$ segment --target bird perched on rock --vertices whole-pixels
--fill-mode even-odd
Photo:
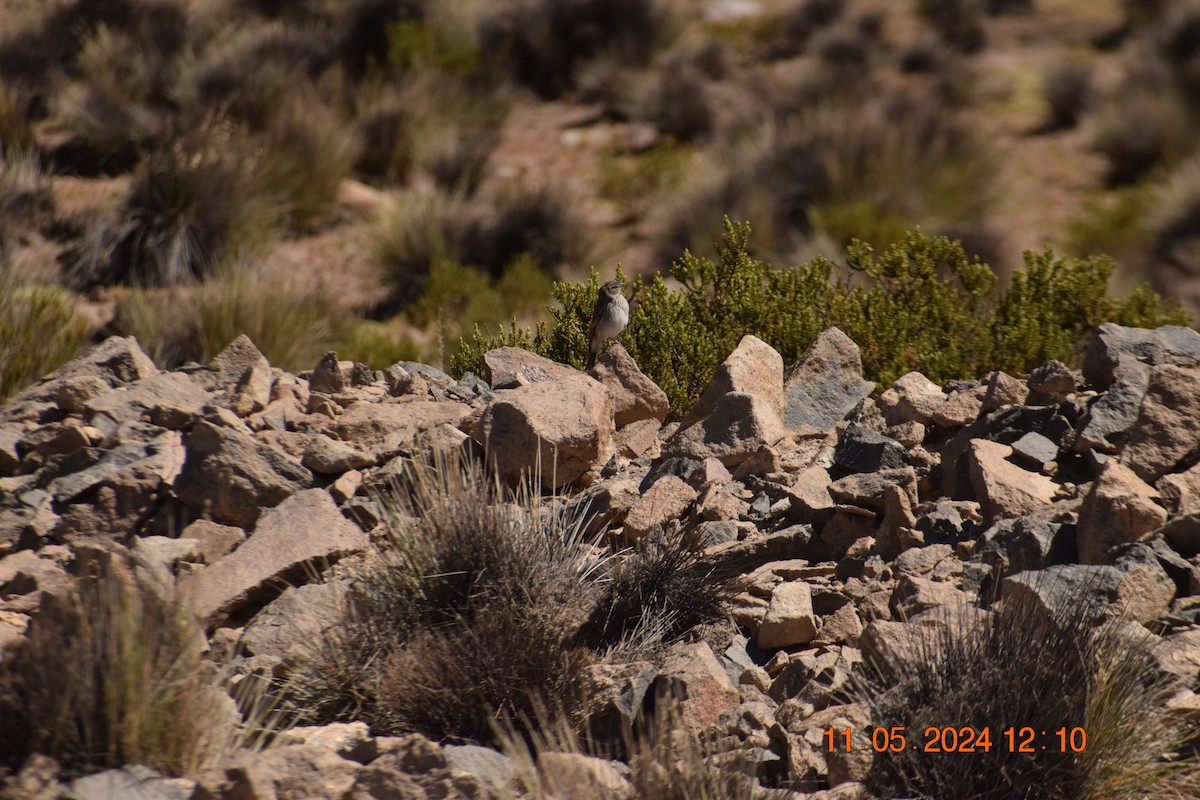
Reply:
[[[621,282],[613,280],[600,287],[591,320],[588,336],[589,354],[587,368],[591,369],[608,339],[615,338],[622,332],[629,322],[629,305],[622,293],[623,286]]]

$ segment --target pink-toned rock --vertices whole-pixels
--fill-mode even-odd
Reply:
[[[961,591],[948,582],[941,582],[918,576],[904,575],[899,579],[890,599],[890,608],[897,619],[908,620],[924,611],[945,606],[958,606],[972,599],[971,595]]]
[[[175,493],[184,504],[222,521],[242,526],[253,524],[262,508],[274,506],[295,492],[312,485],[312,474],[296,460],[254,439],[250,435],[203,420],[196,423],[184,439],[186,458],[182,471],[175,481]]]
[[[173,429],[183,429],[194,422],[210,399],[209,393],[187,375],[179,372],[157,374],[127,385],[116,388],[99,395],[87,403],[86,409],[89,414],[102,413],[115,420],[143,419],[157,426]]]
[[[1137,541],[1146,538],[1166,522],[1167,512],[1158,502],[1158,492],[1139,478],[1130,468],[1110,460],[1104,467],[1081,506],[1076,535],[1080,562],[1084,564],[1104,564],[1109,549],[1118,544]]]
[[[668,521],[680,518],[697,498],[697,491],[675,475],[666,475],[653,484],[634,505],[625,519],[624,532],[627,539],[636,540],[646,535],[657,525],[665,525]]]
[[[417,433],[443,423],[456,424],[471,412],[467,404],[451,401],[408,400],[399,402],[355,403],[338,416],[330,430],[336,437],[374,455],[380,461],[390,458],[412,442]]]
[[[485,375],[494,386],[507,376],[523,375],[524,381],[519,381],[522,385],[580,377],[579,371],[570,366],[558,363],[524,349],[511,347],[501,347],[488,352],[484,355]]]
[[[481,420],[480,428],[488,458],[503,479],[510,482],[531,476],[539,476],[545,485],[558,488],[570,483],[603,464],[611,453],[613,429],[612,417],[604,387],[590,377],[575,372],[571,377],[540,382],[501,392],[486,409]]]
[[[1007,460],[1012,451],[1012,447],[983,439],[975,439],[970,442],[968,450],[971,485],[984,508],[988,519],[993,521],[1023,515],[1051,503],[1057,491],[1057,485],[1047,477],[1021,468]]]
[[[306,565],[335,561],[343,556],[363,550],[367,544],[366,535],[340,513],[329,494],[322,489],[299,492],[263,514],[253,534],[238,548],[205,569],[180,579],[179,591],[201,620],[212,625],[246,604],[278,592],[287,580],[299,578]]]
[[[265,357],[261,357],[243,373],[237,383],[231,408],[240,416],[247,417],[265,409],[271,401],[271,391],[273,383],[273,373],[269,363]]]
[[[660,423],[670,409],[666,394],[640,370],[623,346],[615,342],[601,355],[596,364],[588,373],[605,387],[613,414],[616,428],[620,429],[634,422],[650,420]]]
[[[1028,394],[1028,388],[1024,382],[1001,371],[994,371],[988,378],[982,402],[982,410],[987,413],[1009,405],[1014,405],[1022,403]]]
[[[711,382],[702,394],[695,406],[680,426],[680,431],[715,413],[723,398],[730,393],[746,394],[756,398],[764,409],[773,413],[777,419],[782,420],[784,405],[782,356],[768,344],[755,336],[747,335],[742,338],[737,347],[718,367]]]
[[[246,538],[246,532],[241,528],[219,524],[208,520],[200,519],[192,522],[183,529],[181,537],[196,540],[195,552],[204,564],[212,564],[239,546]]]
[[[636,458],[643,455],[653,457],[657,449],[660,424],[656,419],[646,419],[627,424],[616,432],[614,441],[618,453],[627,458]]]
[[[541,786],[553,796],[563,798],[578,798],[582,800],[622,800],[634,797],[634,791],[628,780],[617,770],[612,761],[588,756],[580,753],[561,752],[544,752],[538,756],[537,771]]]
[[[1200,513],[1200,463],[1183,472],[1165,475],[1155,485],[1161,495],[1162,501],[1172,516],[1182,516]]]
[[[231,788],[225,796],[258,800],[307,800],[311,798],[342,798],[348,796],[361,766],[319,746],[309,745],[286,745],[258,751],[242,750],[225,770]]]
[[[1152,483],[1165,474],[1175,471],[1200,445],[1200,367],[1168,365],[1152,367],[1148,388],[1142,400],[1137,419],[1130,431],[1129,440],[1119,459],[1141,479]]]
[[[702,641],[697,643],[677,644],[667,652],[655,684],[656,691],[663,692],[678,698],[683,725],[695,735],[706,729],[724,713],[740,704],[740,695],[708,644]]]
[[[808,643],[816,636],[819,626],[819,621],[813,610],[811,590],[805,581],[789,581],[777,585],[772,593],[770,603],[758,631],[757,644],[760,649],[765,650],[787,647]]]
[[[663,455],[684,456],[699,459],[716,457],[727,467],[736,467],[765,445],[773,445],[784,437],[786,431],[771,401],[752,394],[731,391],[717,400],[708,415],[678,429],[663,446]]]
[[[987,391],[986,386],[958,392],[948,397],[945,402],[938,406],[932,415],[932,422],[940,428],[956,428],[963,427],[975,421],[982,411],[983,399]]]
[[[879,406],[889,424],[896,424],[913,421],[928,425],[932,422],[933,415],[946,401],[946,396],[940,388],[920,372],[913,371],[902,376],[887,390],[879,397]]]
[[[832,480],[827,470],[819,466],[810,466],[799,473],[788,490],[792,500],[793,508],[800,510],[811,518],[827,517],[832,512],[834,503],[829,490]]]

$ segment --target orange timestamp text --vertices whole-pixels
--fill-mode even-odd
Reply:
[[[831,726],[824,733],[828,752],[840,751],[845,752],[871,750],[878,753],[912,751],[928,753],[988,753],[995,747],[1010,753],[1065,752],[1082,753],[1087,745],[1087,733],[1083,727],[1064,727],[1049,731],[1026,726],[1001,728],[994,742],[991,728],[940,726],[926,726],[919,736],[914,736],[903,726],[877,727],[858,735],[852,728],[837,730]]]

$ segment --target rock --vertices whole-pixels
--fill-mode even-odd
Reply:
[[[775,586],[770,603],[757,635],[757,645],[762,651],[804,644],[812,640],[817,634],[819,623],[813,610],[811,591],[807,583],[800,581],[788,581]]]
[[[1046,464],[1055,461],[1058,455],[1058,445],[1046,437],[1039,433],[1031,431],[1025,434],[1011,445],[1013,458],[1029,468],[1041,471]]]
[[[76,425],[67,425],[60,423],[51,423],[27,432],[17,443],[17,452],[23,455],[31,452],[46,458],[57,455],[68,455],[89,445],[90,441],[85,431]]]
[[[652,418],[629,423],[616,432],[614,442],[617,452],[625,458],[656,457],[660,449],[658,436],[660,429],[660,423]]]
[[[315,797],[330,798],[346,798],[354,784],[361,765],[344,759],[322,747],[309,745],[285,745],[256,752],[243,751],[226,770],[228,780],[231,786],[225,797],[261,800],[308,800]]]
[[[985,393],[982,402],[982,411],[991,412],[1007,406],[1021,404],[1029,392],[1026,385],[1021,381],[1000,371],[994,371],[988,377]]]
[[[830,492],[831,479],[827,470],[819,466],[811,466],[798,474],[788,491],[789,495],[792,499],[792,508],[802,514],[802,522],[825,522],[832,513],[834,505]]]
[[[834,452],[834,463],[847,470],[858,473],[869,473],[878,471],[903,468],[907,465],[906,450],[898,443],[887,437],[868,430],[852,422],[840,438]]]
[[[175,483],[176,496],[186,505],[223,521],[244,527],[254,523],[262,508],[275,506],[288,497],[312,484],[312,474],[295,460],[243,433],[201,419],[184,438],[186,458],[183,468]]]
[[[362,763],[378,756],[378,749],[365,721],[364,722],[334,723],[316,726],[298,726],[281,731],[275,745],[305,745],[317,747],[335,753],[343,758]]]
[[[1078,620],[1087,625],[1096,625],[1120,611],[1115,607],[1123,576],[1121,570],[1107,565],[1072,565],[1050,566],[1043,570],[1022,572],[1005,578],[1001,586],[1001,595],[1007,612],[1028,614],[1034,619],[1048,621]]]
[[[682,724],[693,734],[697,734],[709,727],[722,714],[740,703],[739,693],[707,643],[702,641],[697,643],[673,645],[668,651],[652,688],[657,697],[673,697],[678,701]]]
[[[157,426],[174,430],[181,430],[193,424],[211,399],[209,393],[187,375],[177,372],[170,372],[156,375],[104,392],[87,403],[86,410],[89,414],[106,414],[110,419],[122,421],[140,418]]]
[[[575,373],[572,377],[540,382],[503,392],[485,409],[481,422],[482,443],[492,464],[503,480],[511,482],[533,477],[556,489],[575,481],[591,470],[599,468],[610,456],[613,431],[612,416],[604,387],[592,378]]]
[[[732,391],[718,400],[709,415],[677,430],[663,445],[662,452],[665,456],[687,457],[700,460],[711,457],[719,459],[726,467],[736,467],[764,447],[772,445],[784,438],[785,430],[779,417],[769,402],[755,395]]]
[[[376,462],[375,457],[346,443],[332,439],[322,433],[310,437],[301,462],[315,473],[327,475],[339,475],[350,470],[373,466]]]
[[[148,444],[125,444],[100,453],[100,461],[85,469],[55,478],[46,488],[59,504],[66,503],[99,486],[119,487],[122,504],[127,508],[137,507],[144,510],[162,486],[169,485],[176,480],[185,464],[185,451],[178,433],[171,432]]]
[[[910,663],[920,663],[923,654],[933,651],[945,630],[945,625],[917,625],[881,619],[867,623],[858,641],[864,661],[882,674],[896,678],[908,675],[911,671]]]
[[[1029,394],[1025,402],[1032,405],[1055,405],[1062,402],[1077,389],[1075,376],[1061,361],[1051,360],[1032,371],[1027,379]]]
[[[181,538],[188,538],[196,542],[194,549],[196,554],[202,563],[211,564],[238,547],[246,538],[246,533],[241,528],[223,525],[207,520],[200,519],[188,524],[180,534]]]
[[[889,487],[899,487],[907,494],[912,506],[917,503],[917,474],[910,466],[899,469],[890,469],[849,475],[831,483],[828,488],[829,495],[837,502],[858,505],[881,513],[886,510],[886,495]]]
[[[945,560],[953,557],[954,551],[951,546],[944,544],[930,544],[923,547],[916,547],[905,550],[893,561],[893,567],[897,575],[922,575],[932,572],[938,564]]]
[[[968,452],[971,484],[983,506],[988,520],[994,520],[1023,515],[1050,503],[1057,492],[1057,485],[1045,476],[1027,471],[1006,460],[1012,453],[1012,447],[983,439],[971,440]]]
[[[1162,502],[1172,516],[1181,515],[1188,515],[1200,513],[1200,463],[1183,472],[1163,476],[1155,485],[1161,495]]]
[[[1084,376],[1088,383],[1098,389],[1106,389],[1119,379],[1116,374],[1117,368],[1123,359],[1131,359],[1151,366],[1164,364],[1195,365],[1200,362],[1200,334],[1189,328],[1177,326],[1165,326],[1152,330],[1125,327],[1111,323],[1104,323],[1092,331],[1086,349],[1082,367]]]
[[[470,406],[452,401],[411,400],[402,402],[355,403],[338,416],[330,430],[331,435],[362,451],[371,453],[378,462],[385,461],[410,446],[418,433],[444,423],[457,424],[470,414]]]
[[[1176,594],[1176,584],[1167,574],[1150,546],[1142,542],[1119,547],[1112,565],[1123,573],[1117,592],[1117,603],[1124,613],[1137,622],[1145,624],[1161,618],[1168,610]]]
[[[169,778],[145,766],[132,764],[118,769],[113,769],[79,778],[72,782],[63,795],[64,800],[192,800],[196,789],[195,781],[182,778]]]
[[[245,371],[238,380],[231,407],[239,416],[246,417],[264,410],[271,401],[271,391],[273,383],[273,375],[269,362],[263,356]]]
[[[226,388],[231,384],[242,380],[249,370],[266,361],[264,354],[258,349],[247,335],[241,334],[210,361],[205,372],[196,371],[195,376],[204,382],[205,386],[211,390]]]
[[[0,411],[0,422],[37,419],[42,413],[56,405],[59,396],[68,386],[86,384],[96,387],[99,380],[107,387],[114,387],[148,378],[160,373],[151,358],[143,351],[133,337],[110,337],[80,357],[59,368],[8,400]]]
[[[789,368],[784,378],[785,407],[784,423],[791,431],[807,426],[823,431],[831,428],[838,422],[846,418],[874,388],[874,383],[863,379],[860,350],[852,340],[835,326],[820,333],[798,361]]]
[[[333,582],[288,587],[281,595],[256,614],[244,630],[240,642],[250,655],[259,656],[264,655],[275,656],[288,661],[307,657],[316,658],[320,652],[320,642],[324,640],[327,632],[342,624],[347,602],[347,589],[342,583]]]
[[[932,421],[934,425],[946,429],[962,427],[974,422],[979,416],[983,407],[983,401],[987,391],[986,387],[977,387],[952,394],[932,413]]]
[[[890,607],[896,619],[907,621],[927,610],[948,606],[952,607],[964,604],[972,599],[971,595],[957,589],[951,584],[913,575],[902,575],[898,581],[890,599]]]
[[[648,535],[655,526],[665,526],[667,522],[681,518],[697,498],[698,492],[676,476],[668,475],[658,481],[635,502],[625,519],[624,526],[625,537],[629,540],[636,540]]]
[[[775,445],[786,433],[782,420],[783,407],[782,359],[776,351],[760,339],[748,335],[743,338],[733,353],[718,367],[712,380],[693,409],[663,446],[664,455],[697,458],[717,457],[728,467],[736,467],[764,446]]]
[[[277,506],[264,512],[253,534],[237,549],[205,569],[180,579],[179,592],[191,605],[198,617],[210,625],[219,622],[238,608],[272,594],[281,583],[299,578],[306,565],[333,562],[345,555],[362,551],[367,545],[366,535],[339,513],[329,494],[321,489],[304,490],[286,499]]]
[[[341,368],[336,352],[330,351],[323,356],[313,370],[309,380],[309,388],[311,392],[318,392],[324,394],[336,394],[344,391],[347,387],[348,382]]]
[[[905,422],[914,421],[924,425],[931,425],[934,414],[947,399],[940,387],[928,380],[922,373],[913,371],[901,376],[892,386],[879,397],[879,405],[889,425],[893,425]]]
[[[579,371],[567,365],[555,362],[524,349],[511,347],[502,347],[491,350],[484,355],[485,375],[496,389],[500,378],[511,381],[511,376],[519,374],[523,376],[526,384],[577,378],[581,375]]]
[[[564,798],[578,798],[582,800],[600,800],[632,798],[635,794],[631,785],[611,761],[571,752],[542,752],[537,760],[537,773],[542,788],[552,796]]]
[[[20,468],[21,460],[21,454],[18,450],[18,442],[26,435],[23,427],[16,425],[0,425],[0,476],[11,476],[17,474]]]
[[[634,422],[650,420],[660,424],[669,409],[668,397],[656,384],[643,374],[626,350],[618,343],[614,343],[600,357],[588,374],[605,386],[616,429],[620,429]]]
[[[1189,514],[1172,518],[1161,530],[1164,537],[1175,551],[1188,558],[1200,555],[1200,514]]]
[[[1118,544],[1137,541],[1146,537],[1165,523],[1167,516],[1166,510],[1156,502],[1159,494],[1124,465],[1110,461],[1104,467],[1082,504],[1077,528],[1078,558],[1083,564],[1100,564],[1105,562],[1109,549]]]
[[[476,776],[499,793],[503,793],[516,775],[516,767],[512,758],[491,748],[475,745],[454,745],[446,744],[442,749],[449,768],[457,772]]]
[[[1120,460],[1142,479],[1152,483],[1165,474],[1190,466],[1187,460],[1194,460],[1200,436],[1200,368],[1165,365],[1152,368],[1149,383],[1137,417]]]
[[[1114,378],[1106,393],[1093,403],[1080,421],[1080,431],[1075,443],[1075,450],[1082,453],[1092,449],[1113,454],[1124,444],[1130,429],[1137,418],[1143,398],[1148,388],[1150,376],[1150,367],[1131,358],[1127,358],[1114,369]]]

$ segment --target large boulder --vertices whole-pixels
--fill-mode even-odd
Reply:
[[[1152,483],[1166,474],[1192,465],[1186,460],[1193,459],[1200,444],[1200,368],[1163,365],[1152,368],[1148,387],[1141,404],[1139,413],[1120,460],[1143,480]]]
[[[605,387],[592,378],[575,372],[569,377],[539,382],[500,392],[497,397],[485,410],[480,422],[481,443],[488,451],[488,459],[503,479],[511,482],[527,477],[539,478],[544,485],[558,488],[570,483],[603,464],[610,454],[613,431],[612,416]]]
[[[316,564],[333,562],[346,555],[362,551],[367,545],[367,536],[340,513],[329,494],[322,489],[310,489],[290,497],[264,513],[253,533],[241,546],[215,563],[179,580],[179,591],[201,620],[210,625],[219,622],[237,609],[275,594],[289,581],[301,578],[306,567]]]
[[[718,368],[712,381],[702,394],[696,405],[674,434],[663,446],[663,456],[684,456],[701,460],[714,456],[728,467],[737,466],[764,447],[775,444],[787,434],[783,421],[784,398],[782,376],[782,358],[772,347],[756,337],[747,335],[743,338],[736,349]]]
[[[670,408],[665,392],[643,373],[622,345],[614,343],[600,357],[588,374],[601,383],[606,389],[616,428],[620,429],[632,423],[644,420],[662,421]]]
[[[262,509],[274,506],[293,494],[312,485],[312,473],[296,460],[280,451],[254,439],[249,434],[200,420],[185,437],[186,458],[183,468],[175,483],[175,493],[183,503],[218,520],[243,527],[253,524]]]
[[[1152,366],[1166,364],[1197,365],[1200,361],[1200,334],[1190,328],[1178,326],[1165,326],[1152,330],[1125,327],[1112,323],[1103,323],[1092,332],[1085,353],[1082,368],[1085,379],[1093,388],[1106,389],[1116,380],[1115,370],[1123,359],[1129,358]]]
[[[827,430],[848,416],[874,388],[875,384],[863,378],[860,348],[837,327],[832,327],[820,333],[798,361],[789,368],[784,378],[785,405],[784,424],[793,431],[807,425],[819,430]]]
[[[1159,502],[1159,493],[1127,467],[1114,461],[1109,461],[1093,484],[1082,505],[1076,534],[1080,563],[1097,564],[1105,563],[1108,552],[1115,545],[1138,541],[1146,538],[1166,522],[1167,512]]]

